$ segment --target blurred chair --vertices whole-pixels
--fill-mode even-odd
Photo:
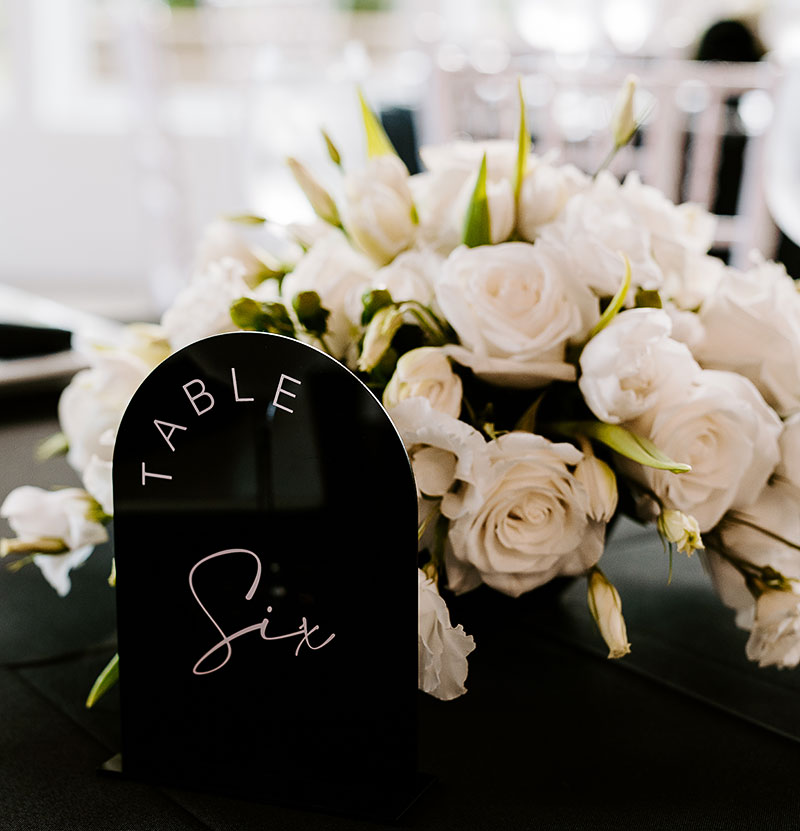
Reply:
[[[554,149],[560,150],[560,161],[573,163],[592,174],[610,150],[609,123],[616,95],[629,72],[639,76],[636,110],[645,123],[634,141],[616,155],[610,167],[619,177],[636,168],[646,183],[655,186],[675,201],[694,201],[713,211],[718,190],[723,137],[735,132],[747,138],[734,214],[719,217],[714,249],[738,267],[746,267],[754,247],[770,257],[776,252],[777,232],[766,207],[763,184],[764,139],[771,120],[778,70],[769,63],[740,64],[683,60],[631,61],[596,57],[576,67],[550,56],[519,56],[504,72],[488,76],[469,68],[455,72],[437,71],[437,138],[443,140],[466,134],[476,139],[513,136],[518,116],[517,79],[522,81],[529,125],[537,154]]]

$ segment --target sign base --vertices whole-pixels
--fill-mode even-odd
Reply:
[[[305,798],[293,788],[282,788],[283,783],[275,783],[261,794],[255,796],[250,790],[246,795],[232,790],[221,791],[221,795],[322,813],[357,817],[384,822],[396,822],[438,781],[430,774],[418,773],[416,783],[410,788],[387,789],[384,793],[363,793],[364,789],[357,785],[351,790],[338,786],[326,794],[315,793],[312,799]],[[125,778],[165,787],[173,787],[192,790],[191,786],[177,779],[173,782],[157,782],[144,778],[129,776],[124,771],[122,754],[118,753],[102,764],[98,771],[101,775]]]

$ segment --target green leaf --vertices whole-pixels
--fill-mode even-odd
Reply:
[[[306,291],[297,293],[291,302],[299,322],[311,334],[321,337],[327,332],[327,323],[330,313],[328,309],[322,306],[321,299],[318,293],[314,291]]]
[[[574,422],[559,422],[551,426],[559,433],[573,437],[582,436],[599,441],[621,455],[645,466],[675,473],[682,473],[691,471],[691,466],[671,459],[662,452],[648,439],[638,435],[618,425],[607,424],[602,422],[578,421]]]
[[[465,216],[464,228],[462,242],[469,247],[474,247],[491,244],[490,220],[488,200],[486,190],[487,164],[486,155],[484,152],[475,187]]]
[[[368,158],[372,158],[387,155],[398,155],[380,122],[368,105],[360,89],[358,92],[366,138]]]
[[[325,143],[328,154],[333,163],[340,167],[342,166],[341,157],[340,152],[326,131],[321,128],[321,133]]]
[[[261,331],[293,337],[295,333],[294,326],[284,305],[276,302],[259,302],[247,297],[242,297],[233,303],[230,308],[231,319],[238,328],[251,331]]]
[[[544,398],[545,394],[543,391],[525,411],[516,423],[514,430],[523,431],[534,433],[535,429],[536,419],[539,408]]]
[[[90,709],[108,690],[112,688],[117,681],[119,676],[119,657],[116,653],[106,666],[101,672],[95,681],[86,700],[85,706]]]
[[[514,193],[516,202],[518,202],[522,185],[526,172],[528,156],[530,152],[530,135],[527,128],[525,104],[522,89],[522,80],[518,77],[519,118],[517,142],[518,142],[516,164]]]
[[[260,225],[265,223],[266,219],[260,216],[248,214],[235,214],[233,215],[226,215],[223,217],[226,221],[240,224],[253,225]]]
[[[589,334],[588,341],[608,325],[622,307],[631,284],[631,270],[628,258],[623,253],[622,257],[624,262],[625,270],[621,284],[618,290]]]
[[[394,304],[393,298],[388,290],[384,289],[373,289],[366,292],[362,295],[362,303],[363,309],[361,318],[361,322],[364,326],[368,325],[374,316],[380,309]]]

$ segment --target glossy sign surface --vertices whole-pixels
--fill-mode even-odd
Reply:
[[[413,790],[416,778],[416,495],[407,455],[392,423],[373,395],[352,373],[324,353],[289,338],[258,333],[235,333],[212,337],[184,348],[156,368],[137,391],[121,422],[114,453],[115,539],[124,774],[170,784],[346,811],[388,813]]]

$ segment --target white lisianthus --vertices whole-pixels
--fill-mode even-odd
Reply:
[[[690,556],[697,550],[705,547],[702,541],[697,520],[693,517],[676,510],[666,509],[661,512],[657,521],[658,530],[663,539],[670,543],[675,544],[678,551],[683,552]]]
[[[528,169],[521,186],[518,206],[517,229],[523,238],[532,242],[537,238],[541,227],[555,220],[572,196],[585,190],[591,185],[591,178],[572,165],[555,166],[546,158],[529,157]]]
[[[248,284],[253,285],[264,271],[264,264],[235,223],[221,219],[207,226],[201,239],[195,264],[196,273],[203,273],[212,264],[228,259],[236,261],[241,265],[243,277]]]
[[[688,347],[693,356],[704,338],[704,328],[697,314],[690,311],[681,310],[668,301],[664,305],[663,309],[672,322],[671,338],[684,344]]]
[[[776,474],[787,480],[800,491],[800,413],[792,416],[785,421],[779,442],[780,452],[780,461],[776,470]]]
[[[144,323],[131,323],[124,328],[119,348],[123,351],[131,354],[142,360],[148,367],[153,368],[166,358],[171,353],[171,346],[165,330],[159,325]]]
[[[702,533],[713,528],[728,510],[747,507],[757,498],[779,460],[778,440],[781,430],[780,419],[747,379],[733,373],[704,370],[694,384],[677,400],[662,403],[653,414],[645,415],[640,425],[635,419],[630,425],[631,429],[647,436],[668,457],[691,466],[691,472],[676,474],[647,467],[622,459],[618,463],[633,478],[641,482],[661,499],[666,507],[682,511],[695,517]]]
[[[750,630],[754,621],[755,601],[741,573],[722,554],[726,553],[761,568],[770,567],[789,579],[800,579],[800,511],[796,510],[800,502],[800,489],[783,478],[777,478],[765,487],[755,501],[744,510],[726,515],[715,531],[715,538],[709,544],[704,559],[708,565],[715,588],[725,604],[737,612],[736,623],[742,628]]]
[[[360,371],[369,372],[376,366],[389,348],[394,337],[403,324],[403,312],[393,305],[389,305],[382,308],[374,315],[366,330],[361,354],[357,366]]]
[[[360,321],[362,309],[361,297],[371,286],[374,268],[365,257],[353,250],[341,233],[332,232],[319,239],[299,262],[294,270],[283,279],[281,293],[285,306],[292,314],[292,299],[302,291],[314,291],[319,295],[322,306],[331,312],[327,322],[328,330],[325,340],[335,358],[346,357],[351,364],[356,356],[356,344],[360,330]]]
[[[483,494],[478,507],[455,520],[450,526],[446,565],[450,588],[459,593],[470,590],[483,582],[509,595],[517,596],[561,575],[579,575],[597,563],[603,551],[605,524],[589,517],[589,497],[583,484],[576,479],[570,469],[582,460],[582,453],[571,444],[550,442],[541,436],[520,432],[511,432],[488,444],[488,467],[485,477],[478,484]]]
[[[359,246],[380,266],[392,260],[397,254],[411,246],[416,234],[416,225],[413,219],[415,209],[412,196],[408,183],[408,172],[400,159],[393,155],[385,155],[369,159],[365,167],[345,177],[345,200],[344,215],[345,227]]]
[[[761,666],[776,666],[780,668],[795,668],[800,662],[800,589],[795,583],[792,591],[767,590],[759,596],[756,602],[754,623],[746,648],[747,657]]]
[[[467,511],[476,509],[483,497],[481,484],[486,474],[486,443],[481,434],[468,424],[434,409],[427,398],[415,397],[403,400],[391,410],[390,415],[409,453],[420,497],[442,498],[441,513],[452,520]]]
[[[434,300],[434,289],[443,261],[441,257],[431,250],[426,249],[402,252],[390,264],[376,271],[372,284],[373,288],[387,290],[395,302],[414,301],[430,307]]]
[[[764,262],[744,274],[730,268],[715,292],[704,301],[699,317],[704,327],[704,339],[695,352],[704,367],[734,371],[750,379],[780,415],[785,416],[800,410],[800,296],[793,281],[780,264]]]
[[[427,172],[413,177],[410,181],[420,219],[419,238],[422,244],[433,248],[441,254],[447,255],[461,243],[463,236],[465,212],[472,194],[482,159],[486,155],[487,167],[487,197],[489,204],[492,241],[506,240],[514,226],[514,199],[512,183],[516,164],[517,147],[516,142],[501,140],[482,142],[457,142],[421,148],[420,154]]]
[[[538,244],[514,242],[494,246],[460,247],[447,258],[436,290],[437,302],[461,340],[461,346],[448,347],[449,354],[457,361],[470,367],[478,376],[502,385],[525,387],[541,386],[554,379],[574,380],[574,367],[564,361],[565,350],[569,341],[583,332],[598,316],[596,300],[584,288],[572,286],[566,275],[547,250]]]
[[[723,261],[716,257],[691,251],[676,245],[679,253],[668,262],[663,258],[658,261],[665,275],[664,285],[661,291],[662,299],[671,303],[680,310],[695,311],[712,295],[731,270]]]
[[[61,428],[68,440],[69,448],[67,460],[75,470],[82,473],[94,455],[110,463],[113,453],[113,442],[103,438],[108,432],[115,433],[128,402],[151,368],[139,358],[129,353],[118,350],[96,351],[92,356],[93,366],[76,374],[61,395],[58,412]]]
[[[6,518],[18,539],[12,542],[18,545],[28,546],[33,554],[39,543],[43,543],[40,550],[54,550],[50,545],[60,540],[63,544],[63,553],[35,554],[33,560],[48,581],[62,597],[70,591],[69,571],[84,562],[92,552],[94,545],[105,542],[109,537],[102,523],[97,520],[95,503],[86,491],[76,488],[49,491],[29,486],[22,486],[11,492],[0,507],[0,516]]]
[[[388,409],[395,407],[403,400],[418,396],[426,398],[434,409],[454,418],[459,418],[462,402],[462,381],[453,371],[444,351],[436,347],[421,347],[405,353],[398,361],[394,372],[383,394],[383,404]]]
[[[620,597],[616,589],[600,570],[596,568],[591,571],[588,580],[588,603],[591,613],[604,640],[609,648],[608,659],[618,659],[631,652],[627,636],[626,627],[622,611]]]
[[[113,516],[114,511],[113,502],[112,462],[93,455],[83,472],[82,478],[85,489],[98,503],[106,515]],[[113,436],[110,441],[113,445]]]
[[[597,177],[590,188],[573,196],[567,203],[556,220],[542,227],[539,238],[546,241],[559,251],[567,272],[575,275],[600,296],[613,296],[619,288],[624,271],[620,254],[624,254],[630,262],[632,292],[639,287],[649,290],[660,289],[664,279],[662,271],[652,256],[651,233],[635,211],[621,198],[618,181],[608,171],[603,171]]]
[[[465,683],[468,671],[467,656],[476,648],[473,637],[465,633],[462,626],[452,626],[447,608],[434,583],[418,569],[419,605],[418,634],[418,688],[442,700],[453,700],[466,692]]]
[[[686,346],[670,338],[673,323],[663,309],[639,308],[621,312],[610,323],[586,344],[580,359],[581,374],[579,387],[587,404],[600,421],[616,424],[632,420],[651,410],[662,402],[680,401],[690,385],[699,378],[701,370]]]
[[[276,300],[278,296],[277,282],[269,279],[252,290],[246,281],[246,269],[236,260],[227,258],[220,261],[209,263],[203,271],[195,274],[190,284],[180,292],[171,306],[163,315],[161,323],[174,351],[200,339],[217,334],[238,331],[230,316],[230,306],[238,299],[245,296],[262,301]]]

